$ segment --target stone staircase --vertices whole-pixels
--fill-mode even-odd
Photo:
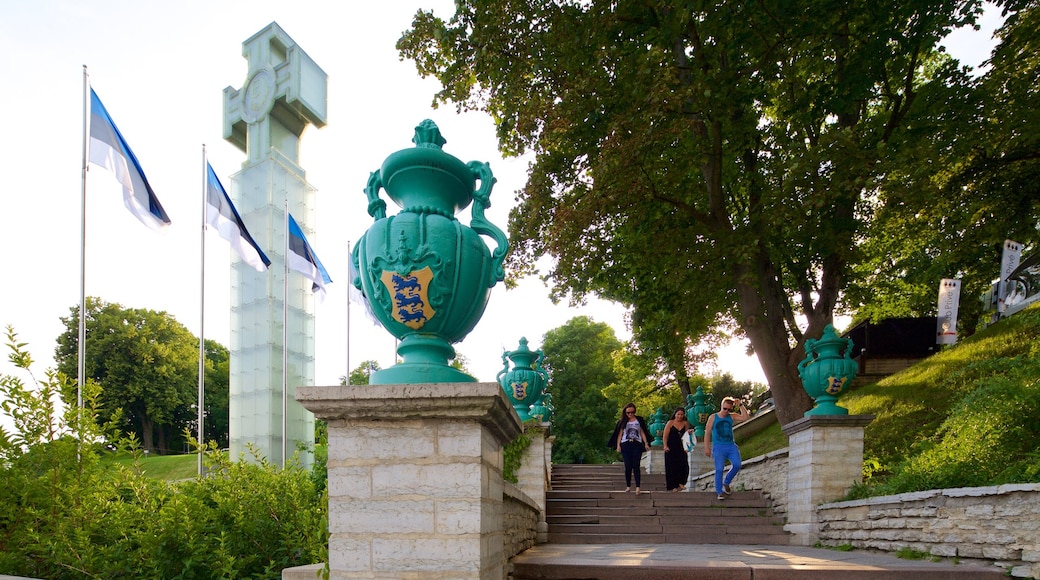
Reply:
[[[546,514],[549,544],[741,544],[788,545],[790,536],[783,529],[783,518],[773,514],[770,501],[759,492],[735,492],[724,501],[717,500],[714,493],[698,492],[670,492],[665,490],[663,474],[643,474],[642,479],[642,494],[626,493],[622,465],[554,465],[552,469],[552,490],[546,493]]]

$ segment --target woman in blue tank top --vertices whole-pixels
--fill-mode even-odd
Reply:
[[[704,446],[706,455],[714,458],[715,472],[715,487],[717,495],[717,499],[722,500],[731,493],[730,485],[741,468],[741,459],[739,449],[733,438],[733,422],[742,422],[750,418],[748,411],[736,398],[726,397],[722,402],[720,411],[710,416],[706,424]],[[731,464],[731,469],[723,479],[723,472],[727,459]],[[734,406],[740,412],[733,415]]]

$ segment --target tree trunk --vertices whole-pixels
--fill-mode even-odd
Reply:
[[[796,337],[797,343],[793,349],[790,344],[791,338],[788,330],[785,305],[779,301],[784,295],[783,288],[777,288],[776,276],[771,274],[773,269],[764,252],[758,252],[756,269],[744,268],[737,280],[757,280],[758,284],[738,281],[737,288],[738,303],[742,317],[740,323],[758,358],[774,399],[777,416],[781,425],[785,425],[802,417],[806,411],[812,408],[813,402],[802,386],[797,370],[797,365],[804,357],[799,352],[805,337]]]
[[[141,443],[143,448],[150,453],[154,451],[154,441],[153,437],[154,427],[154,421],[146,417],[142,417],[141,422],[142,439]]]

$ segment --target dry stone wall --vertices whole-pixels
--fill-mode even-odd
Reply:
[[[1014,577],[1040,578],[1040,484],[1019,484],[987,487],[947,489],[908,493],[821,505],[817,511],[821,543],[828,546],[850,545],[856,548],[874,549],[892,552],[907,549],[940,557],[987,560],[1004,568]]]

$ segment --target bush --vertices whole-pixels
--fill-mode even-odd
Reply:
[[[173,483],[145,476],[136,461],[130,467],[99,460],[100,441],[107,440],[140,456],[134,439],[120,440],[96,429],[96,389],[84,389],[85,411],[69,410],[62,420],[57,417],[50,394],[70,386],[66,378],[48,374],[48,380],[31,389],[15,376],[0,375],[1,410],[15,422],[16,433],[0,432],[0,573],[41,578],[279,578],[283,569],[327,560],[327,497],[310,473],[293,461],[283,470],[259,459],[257,463],[233,462],[214,448],[205,453],[211,476]],[[14,366],[28,372],[31,361],[9,328],[8,341]]]

